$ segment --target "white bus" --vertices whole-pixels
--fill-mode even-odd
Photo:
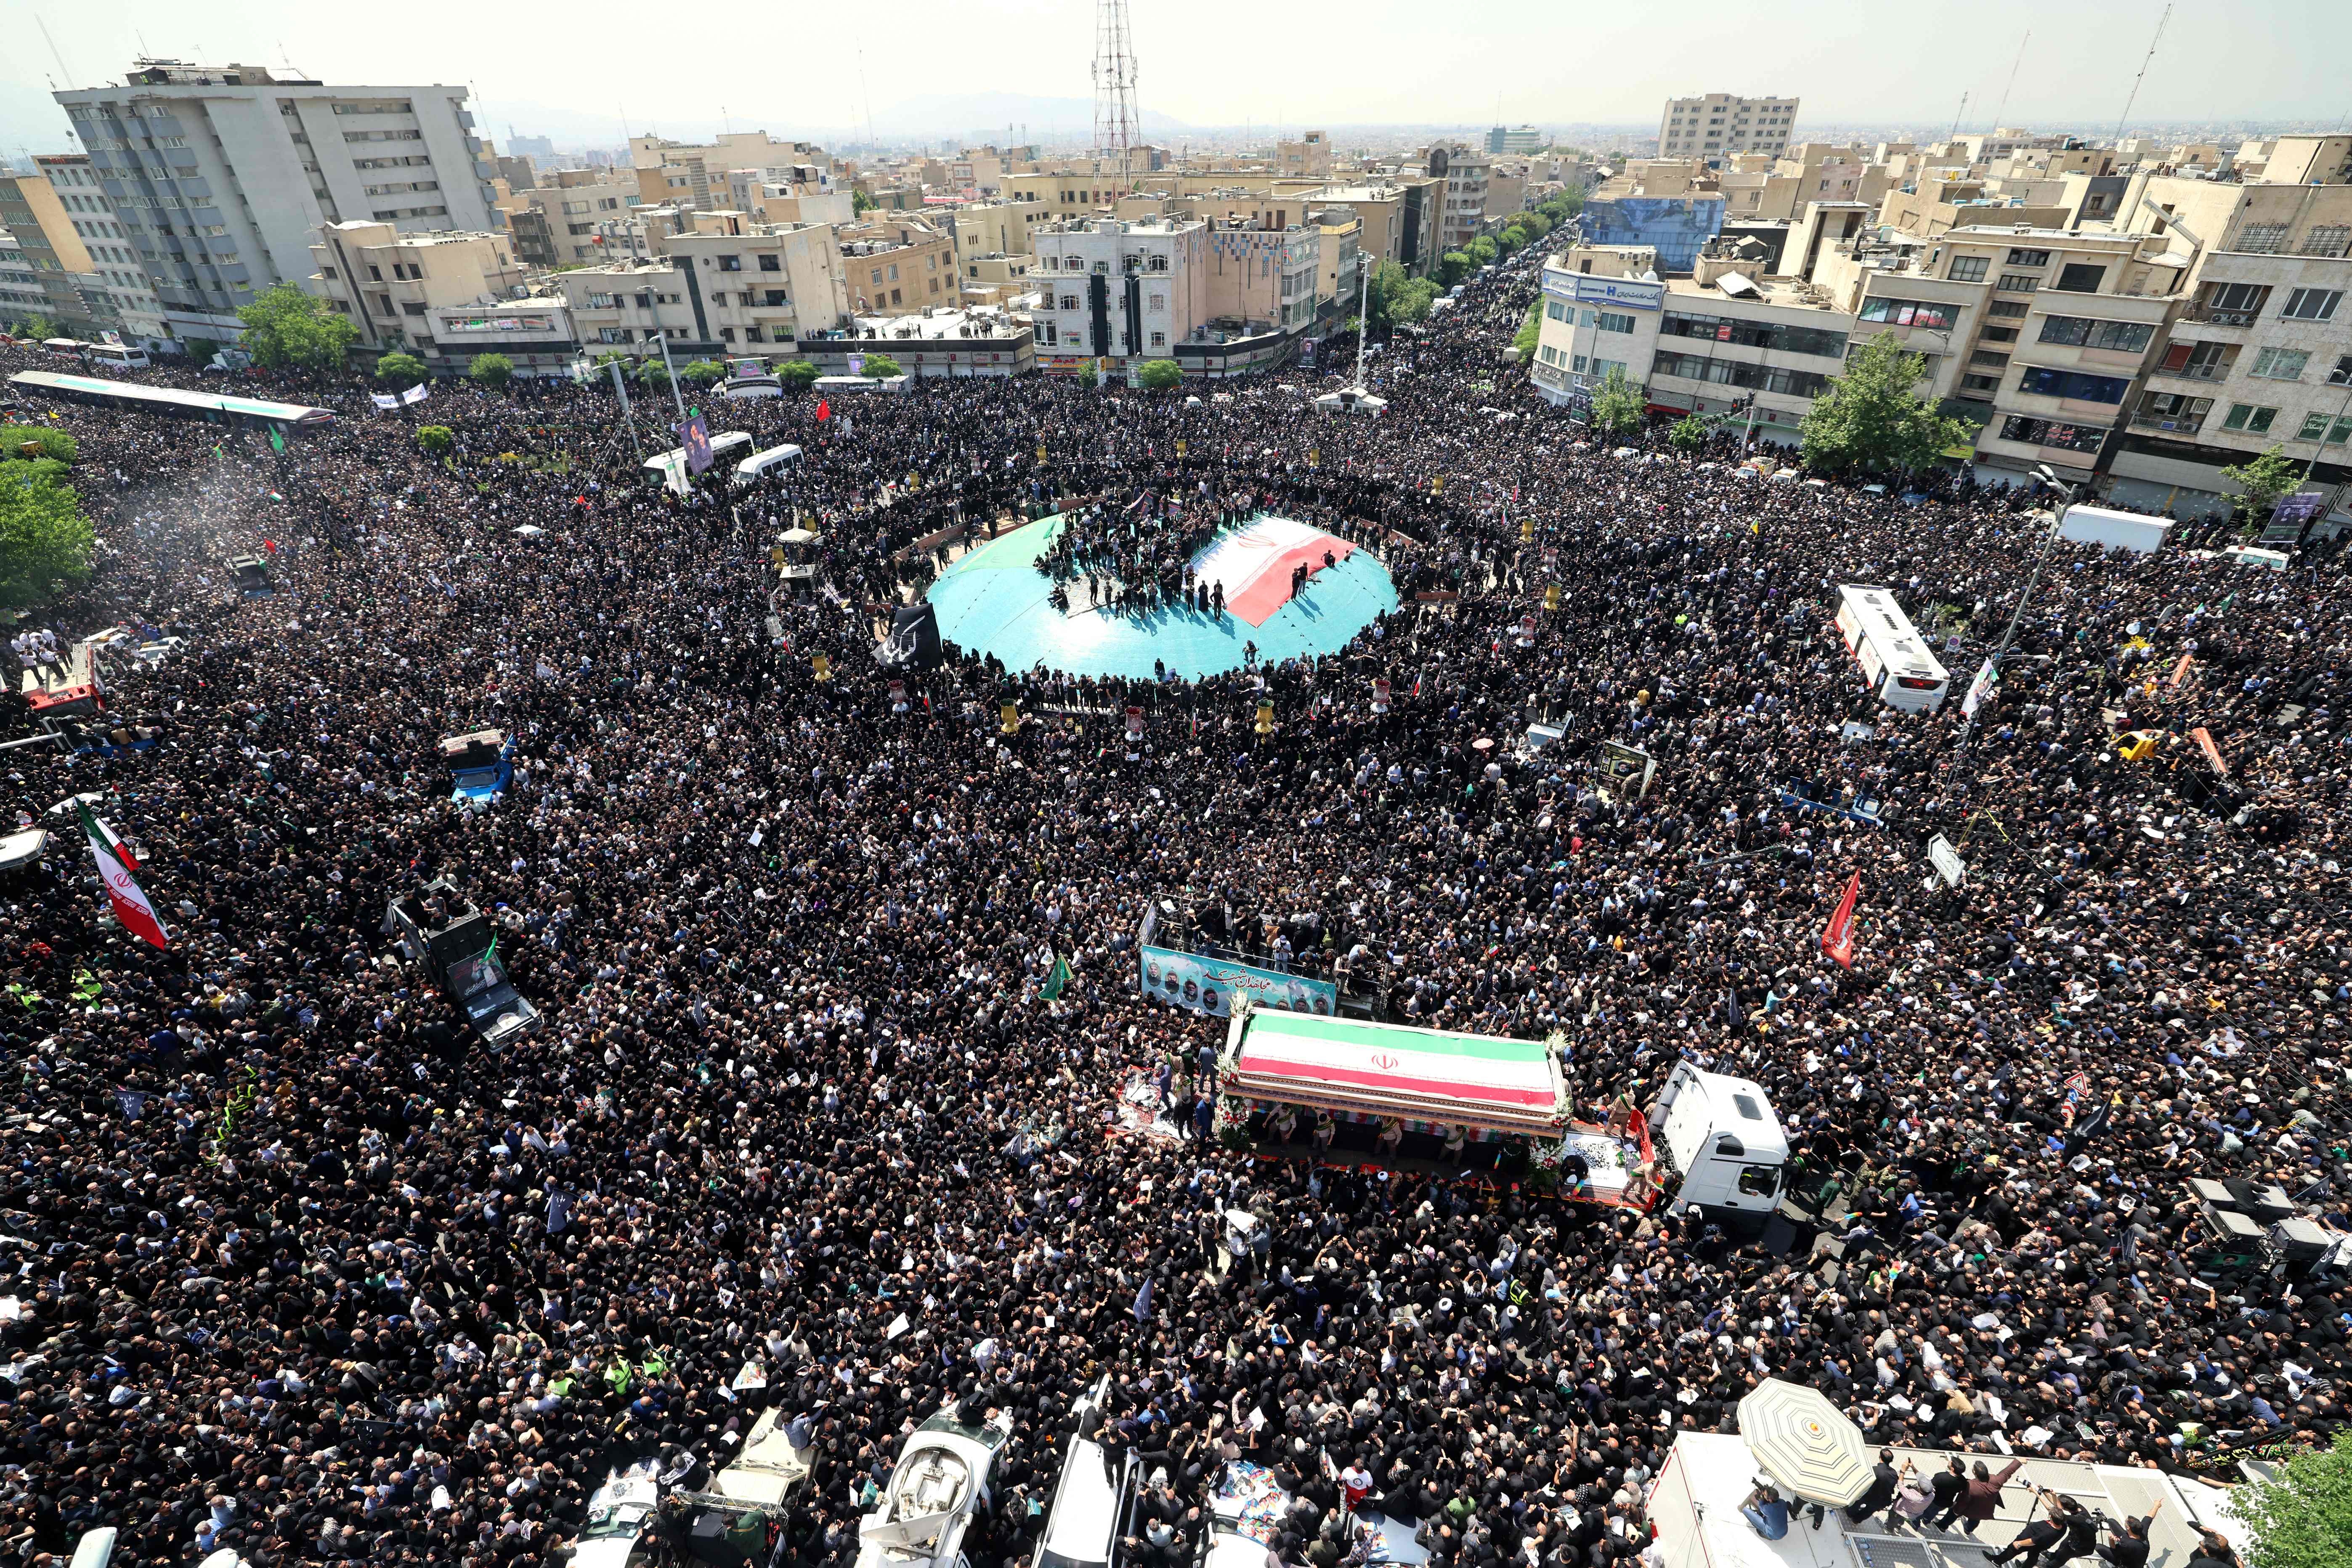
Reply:
[[[1948,697],[1948,675],[1888,589],[1857,585],[1841,585],[1836,626],[1874,693],[1887,705],[1906,711],[1927,712],[1938,710]]]
[[[754,453],[735,465],[733,483],[738,488],[752,483],[763,473],[800,458],[803,450],[799,445],[786,444]]]
[[[94,368],[133,369],[150,369],[151,359],[142,348],[131,345],[95,343],[89,345],[90,360]]]
[[[748,432],[730,431],[714,434],[709,437],[714,466],[736,451],[751,448],[753,438]],[[683,465],[687,455],[683,447],[646,458],[641,467],[649,475],[657,479],[667,477],[674,465]]]

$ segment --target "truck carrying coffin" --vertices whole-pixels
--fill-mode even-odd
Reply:
[[[1777,1203],[1787,1142],[1762,1089],[1677,1063],[1654,1107],[1601,1110],[1599,1121],[1580,1120],[1558,1058],[1546,1042],[1408,1027],[1259,1007],[1244,1001],[1232,1017],[1219,1067],[1213,1132],[1223,1144],[1269,1159],[1297,1159],[1445,1174],[1607,1207],[1651,1208],[1662,1197],[1740,1226],[1760,1225]]]

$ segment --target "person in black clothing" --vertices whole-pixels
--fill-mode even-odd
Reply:
[[[2147,1568],[2150,1556],[2149,1531],[2156,1515],[2162,1509],[2163,1500],[2159,1494],[2147,1515],[2126,1521],[2109,1542],[2096,1548],[2099,1559],[2118,1568]]]
[[[2100,1514],[2068,1499],[2062,1501],[2064,1510],[2061,1517],[2064,1533],[2051,1552],[2048,1568],[2063,1568],[2079,1558],[2092,1558],[2097,1554],[2097,1536],[2103,1520]],[[2047,1500],[2056,1500],[2056,1495],[2045,1491],[2042,1495]]]
[[[1858,1529],[1876,1512],[1892,1508],[1901,1479],[1893,1463],[1893,1449],[1882,1447],[1869,1488],[1853,1503],[1846,1506],[1844,1512],[1848,1526]]]
[[[1990,1555],[1994,1563],[2004,1563],[2022,1558],[2024,1568],[2037,1568],[2042,1555],[2063,1539],[2067,1531],[2053,1500],[2046,1502],[2046,1513],[2031,1521],[2009,1545]]]

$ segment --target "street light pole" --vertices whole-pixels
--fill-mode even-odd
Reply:
[[[682,428],[687,420],[687,413],[678,386],[666,332],[656,332],[651,340],[660,344],[666,373],[676,405],[679,425]]]
[[[2061,491],[2061,505],[2053,514],[2051,526],[2045,532],[2037,550],[2029,578],[2008,623],[2000,644],[1989,658],[1987,667],[1997,681],[2000,665],[2012,644],[2021,616],[2036,587],[2051,543],[2057,536],[2066,509],[2079,485],[2060,480],[2046,463],[2035,468],[2034,476],[2044,480]],[[1965,715],[1960,742],[1964,747],[1973,728],[1973,714]]]

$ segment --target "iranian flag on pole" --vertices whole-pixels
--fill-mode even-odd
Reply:
[[[77,809],[100,877],[105,885],[114,915],[127,930],[160,949],[168,946],[168,933],[132,875],[134,862],[113,831],[98,821],[85,802],[77,802]]]

